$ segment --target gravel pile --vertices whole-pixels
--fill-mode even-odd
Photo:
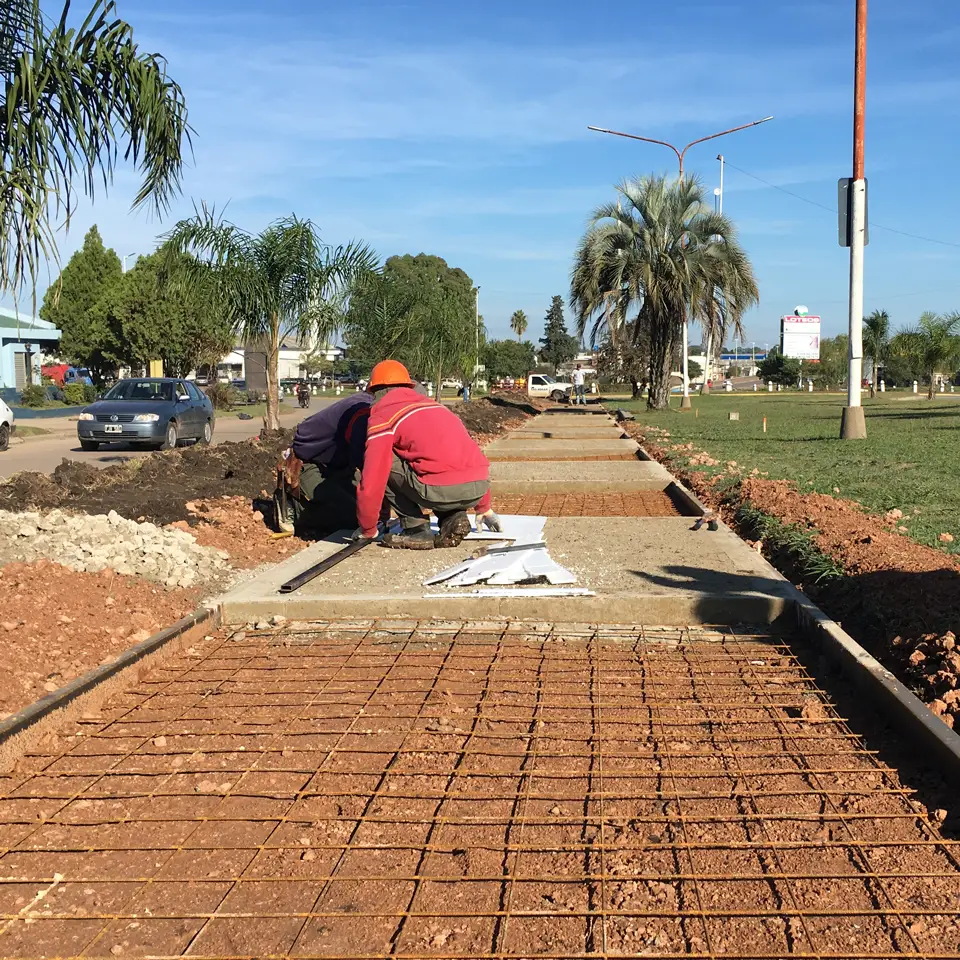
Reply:
[[[152,523],[127,520],[114,511],[106,515],[68,515],[56,509],[44,514],[0,511],[0,552],[2,561],[49,559],[78,571],[96,572],[109,567],[121,574],[137,575],[169,587],[189,587],[221,575],[227,565],[228,555],[225,551],[199,546],[189,532],[159,527]]]

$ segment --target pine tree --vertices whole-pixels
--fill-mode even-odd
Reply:
[[[573,359],[576,355],[578,350],[578,341],[568,333],[564,317],[564,302],[561,296],[555,295],[546,314],[544,336],[539,340],[542,345],[539,355],[542,362],[553,366],[555,371],[562,364]]]
[[[62,332],[60,351],[63,357],[101,374],[112,366],[108,356],[114,343],[115,335],[108,323],[104,305],[109,294],[120,281],[122,274],[121,262],[113,250],[105,248],[98,230],[94,224],[85,236],[82,248],[73,255],[58,279],[47,290],[40,312],[41,318],[55,324]]]

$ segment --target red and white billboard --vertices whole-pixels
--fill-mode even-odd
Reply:
[[[781,352],[784,356],[801,360],[818,361],[820,351],[821,317],[808,315],[789,315],[781,317]]]

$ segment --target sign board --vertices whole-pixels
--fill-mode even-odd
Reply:
[[[819,361],[820,351],[821,317],[808,315],[804,316],[794,315],[781,316],[781,342],[780,347],[782,356],[803,360]]]
[[[841,247],[851,247],[851,235],[852,213],[850,208],[851,204],[853,178],[841,178],[838,182],[838,242]],[[867,202],[867,181],[865,177],[864,182],[864,245],[869,245],[868,207]]]

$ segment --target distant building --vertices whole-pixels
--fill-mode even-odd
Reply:
[[[265,389],[265,375],[266,353],[261,349],[252,348],[248,345],[239,344],[222,359],[217,368],[217,376],[222,381],[245,380],[249,389]],[[332,345],[309,347],[292,338],[281,343],[278,360],[278,375],[280,380],[300,379],[307,376],[305,361],[308,356],[317,357],[329,364],[344,358],[345,354],[344,348]]]
[[[27,369],[32,368],[31,382],[38,385],[41,381],[40,368],[42,354],[56,354],[62,332],[51,323],[28,314],[0,307],[0,387],[20,391],[28,384]]]

